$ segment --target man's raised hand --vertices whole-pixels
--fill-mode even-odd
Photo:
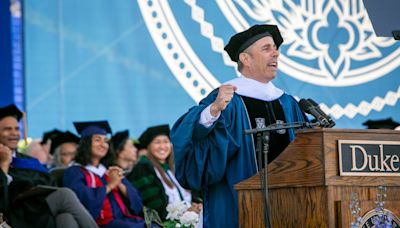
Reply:
[[[236,91],[237,88],[235,86],[231,85],[227,84],[229,85],[224,85],[220,86],[216,100],[212,103],[210,110],[212,116],[217,116],[225,109],[232,99],[235,91]]]

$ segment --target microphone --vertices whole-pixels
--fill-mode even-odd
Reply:
[[[336,124],[329,115],[327,115],[321,108],[320,110],[319,104],[310,98],[306,99],[312,104],[319,113],[327,119],[330,124],[326,127],[331,128]]]
[[[299,105],[302,110],[307,113],[310,114],[315,117],[320,126],[324,127],[328,127],[330,124],[330,123],[327,118],[324,117],[310,101],[305,99],[301,99],[299,102]]]

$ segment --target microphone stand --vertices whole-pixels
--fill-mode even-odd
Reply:
[[[268,193],[268,175],[267,170],[268,160],[267,156],[269,148],[270,132],[283,129],[298,128],[311,128],[315,126],[319,126],[322,124],[318,122],[315,123],[301,122],[297,122],[293,123],[277,124],[272,124],[264,128],[258,128],[247,130],[245,130],[245,134],[256,134],[257,138],[257,143],[256,150],[258,159],[258,166],[262,168],[262,155],[264,159],[264,164],[266,164],[260,172],[260,177],[262,190],[263,194],[264,214],[264,219],[266,228],[271,228],[270,211],[270,207]]]

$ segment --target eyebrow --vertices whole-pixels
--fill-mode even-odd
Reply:
[[[96,139],[102,139],[104,138],[100,135],[93,135],[93,138]],[[106,139],[107,139],[107,138],[106,137]]]
[[[6,125],[8,126],[4,126],[3,129],[19,129],[19,126],[12,126]]]
[[[265,44],[260,47],[262,48],[267,48],[272,47],[276,47],[276,45],[274,44]]]

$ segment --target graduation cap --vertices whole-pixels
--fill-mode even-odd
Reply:
[[[239,58],[239,54],[254,43],[260,39],[267,36],[271,36],[272,37],[277,48],[283,43],[283,39],[277,26],[275,25],[255,25],[242,32],[236,34],[232,36],[230,40],[224,49],[230,57],[232,61],[237,62]]]
[[[392,118],[386,118],[388,119],[373,120],[369,120],[363,123],[362,125],[367,126],[369,130],[370,129],[394,129],[399,126],[400,126],[400,123],[393,121]]]
[[[13,104],[0,108],[0,120],[6,117],[10,116],[15,117],[18,121],[22,118],[23,114],[18,108],[15,104]]]
[[[169,137],[170,130],[168,124],[164,124],[166,125],[159,125],[147,128],[142,134],[139,138],[141,148],[147,148],[148,146],[155,137],[161,135],[165,135]]]
[[[110,135],[112,132],[110,126],[108,122],[109,121],[90,121],[86,122],[75,122],[73,123],[78,133],[79,134],[80,134],[82,138],[89,137],[95,134],[106,135],[109,133]]]
[[[78,144],[80,139],[77,135],[74,134],[69,131],[65,131],[67,132],[61,132],[56,136],[53,138],[52,139],[51,147],[50,150],[50,154],[53,154],[56,148],[64,143],[69,143],[69,142]]]
[[[53,130],[45,132],[43,135],[42,139],[43,140],[39,143],[43,145],[47,143],[48,140],[52,140],[54,138],[58,135],[63,133],[63,132],[57,129],[53,129]]]
[[[133,143],[135,147],[139,150],[141,149],[145,149],[140,142],[139,139],[133,139]]]
[[[129,138],[129,130],[125,130],[125,131],[118,132],[112,136],[111,140],[110,140],[113,146],[113,148],[116,152],[117,151],[119,147],[120,148],[122,143],[127,139]]]

